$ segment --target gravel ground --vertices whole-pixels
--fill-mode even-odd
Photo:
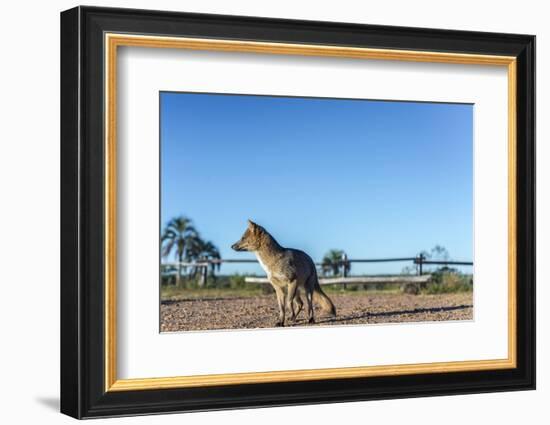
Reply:
[[[459,293],[431,295],[385,294],[329,294],[337,309],[337,316],[333,318],[323,316],[319,309],[315,308],[316,325],[307,324],[306,315],[303,309],[293,326],[308,326],[331,325],[410,322],[428,321],[473,320],[473,292]],[[273,327],[276,321],[278,312],[275,295],[264,295],[245,297],[231,297],[169,301],[163,301],[161,305],[161,332],[175,331],[256,328],[266,328]]]

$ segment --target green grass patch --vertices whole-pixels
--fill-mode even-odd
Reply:
[[[161,286],[161,301],[173,300],[219,298],[242,297],[249,297],[275,293],[270,284],[257,284],[247,283],[243,275],[236,274],[228,275],[209,276],[205,287],[200,287],[200,277],[183,276],[178,285],[174,284],[174,279],[163,279]],[[406,293],[431,295],[464,292],[471,292],[473,288],[471,275],[457,273],[445,272],[433,274],[433,281],[426,284],[408,284],[417,286],[416,290],[412,292],[404,291],[404,285],[389,283],[350,284],[344,289],[343,285],[323,285],[322,289],[328,294],[344,294],[350,296],[385,294],[395,294]]]
[[[261,288],[241,288],[237,289],[225,288],[190,288],[179,286],[167,286],[161,288],[161,301],[174,301],[188,299],[226,298],[233,297],[237,298],[242,297],[248,297],[261,295],[265,293]]]

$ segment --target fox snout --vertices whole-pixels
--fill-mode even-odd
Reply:
[[[246,249],[240,245],[240,241],[235,243],[231,246],[231,248],[236,251],[246,251]]]

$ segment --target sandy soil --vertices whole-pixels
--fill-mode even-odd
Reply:
[[[431,295],[385,294],[329,294],[337,309],[337,316],[333,318],[327,317],[316,307],[315,311],[316,323],[312,325],[307,323],[306,314],[302,309],[295,324],[288,326],[306,326],[409,322],[428,321],[473,320],[473,292],[459,293]],[[161,331],[165,332],[176,331],[253,328],[269,328],[275,325],[278,313],[275,294],[245,297],[231,297],[169,301],[163,301],[161,305]]]

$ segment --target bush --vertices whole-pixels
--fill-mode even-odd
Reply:
[[[465,275],[455,272],[444,272],[436,274],[436,279],[427,285],[423,292],[427,294],[458,293],[456,292],[469,292],[473,290],[472,279],[471,275]]]
[[[237,273],[229,277],[229,287],[232,289],[240,289],[245,287],[246,285],[245,276],[243,276]]]

